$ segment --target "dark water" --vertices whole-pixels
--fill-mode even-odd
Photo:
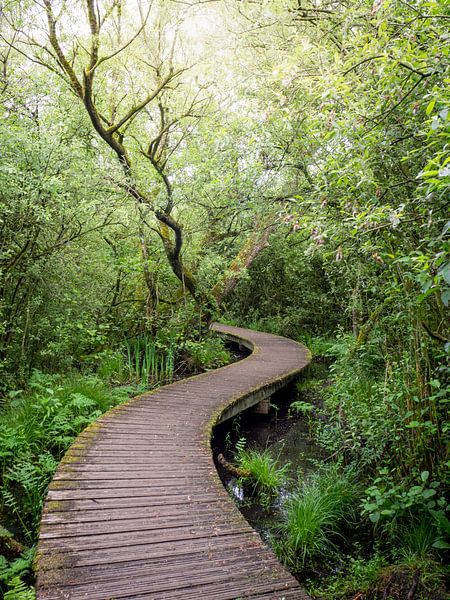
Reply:
[[[267,449],[277,461],[280,467],[289,464],[288,472],[289,482],[269,506],[263,506],[251,493],[240,487],[236,478],[220,465],[216,465],[223,483],[243,514],[249,522],[260,534],[265,541],[276,535],[283,505],[302,479],[315,468],[315,464],[322,459],[320,449],[310,440],[307,417],[288,409],[293,400],[307,400],[297,393],[295,384],[282,390],[272,397],[269,415],[254,414],[251,409],[217,427],[212,441],[215,458],[221,452],[229,462],[234,463],[234,450],[239,439],[245,438],[247,448],[262,450]]]

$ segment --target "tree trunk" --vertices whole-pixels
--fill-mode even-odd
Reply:
[[[262,229],[257,229],[250,237],[233,260],[226,275],[213,288],[212,293],[218,305],[221,305],[224,300],[231,294],[239,282],[244,271],[249,268],[260,253],[269,246],[269,237],[276,225],[272,224]]]

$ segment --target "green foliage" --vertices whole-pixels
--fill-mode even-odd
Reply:
[[[123,353],[119,351],[110,350],[106,350],[96,357],[98,362],[96,371],[101,380],[110,381],[115,384],[123,384],[127,381],[129,374],[129,368],[127,368],[125,358]]]
[[[313,411],[314,408],[312,404],[308,402],[302,401],[295,401],[290,404],[290,409],[299,412],[303,414],[307,414]]]
[[[294,245],[280,234],[272,237],[270,252],[264,252],[257,258],[249,271],[249,277],[239,283],[231,315],[235,314],[242,323],[251,328],[289,337],[308,343],[317,338],[317,333],[324,334],[335,329],[339,323],[342,307],[331,288],[320,256],[306,257],[298,247]],[[312,353],[320,352],[323,348],[316,348],[312,343]],[[300,281],[302,291],[299,295]],[[316,301],[320,296],[320,304]]]
[[[0,466],[2,474],[1,488],[3,501],[3,509],[14,515],[20,522],[23,536],[30,542],[34,542],[46,489],[64,452],[79,433],[105,411],[128,397],[126,390],[112,389],[96,377],[75,376],[65,379],[35,371],[30,381],[30,393],[18,392],[2,410],[0,428]]]
[[[21,556],[12,561],[8,561],[4,556],[0,555],[0,587],[3,588],[2,584],[7,584],[7,591],[3,597],[9,597],[14,599],[18,598],[22,598],[22,596],[13,594],[23,594],[24,600],[34,599],[34,590],[24,583],[22,579],[26,577],[29,581],[32,570],[32,566],[35,548],[27,548]]]
[[[389,473],[387,467],[379,470],[379,476],[374,479],[371,486],[366,491],[367,496],[363,504],[364,512],[369,515],[370,520],[376,524],[388,521],[391,526],[396,519],[405,519],[412,520],[415,514],[425,514],[431,511],[445,511],[447,504],[444,496],[440,494],[440,481],[428,481],[429,475],[428,471],[421,472],[420,480],[410,487],[404,479],[401,484],[396,484],[393,478]]]
[[[9,581],[8,585],[8,589],[3,596],[5,600],[35,600],[36,596],[34,590],[26,584],[18,577],[14,577]]]
[[[263,504],[268,504],[275,496],[282,486],[286,484],[287,480],[287,472],[290,465],[287,463],[281,467],[268,450],[261,451],[245,448],[245,440],[241,439],[236,445],[236,458],[239,469],[244,473],[241,477],[241,483],[246,484],[250,484],[252,492],[257,494]]]
[[[344,598],[351,598],[360,593],[367,593],[376,587],[383,573],[384,568],[387,566],[387,560],[383,555],[376,553],[368,559],[362,558],[346,557],[348,562],[348,567],[345,571],[330,577],[321,585],[309,581],[308,592],[315,598],[319,598],[323,600],[341,600]]]
[[[127,368],[131,379],[136,379],[146,384],[168,383],[172,381],[174,372],[174,360],[175,350],[173,346],[164,347],[158,341],[146,335],[126,341]]]
[[[320,557],[329,556],[336,547],[335,541],[345,527],[354,522],[358,496],[357,488],[351,474],[341,474],[334,465],[316,472],[304,482],[299,489],[288,501],[281,525],[282,531],[282,539],[277,545],[277,551],[280,557],[293,568],[298,569]]]
[[[420,520],[412,520],[398,529],[398,553],[405,560],[415,565],[419,561],[428,558],[433,555],[433,546],[436,536],[436,531],[431,519],[422,517]]]
[[[225,347],[224,342],[221,338],[215,337],[207,337],[206,339],[198,341],[192,340],[188,340],[184,342],[183,347],[186,363],[192,368],[196,370],[205,370],[217,368],[228,364],[231,360],[230,352]]]
[[[12,99],[9,111],[0,111],[2,157],[0,171],[0,367],[6,374],[0,387],[4,389],[8,373],[18,374],[25,382],[32,367],[59,370],[79,365],[87,356],[104,344],[111,327],[104,310],[109,304],[110,281],[115,279],[115,264],[108,261],[106,244],[101,234],[115,236],[117,221],[122,221],[122,215],[116,209],[117,195],[112,194],[108,207],[103,202],[105,192],[94,173],[96,160],[84,138],[82,128],[61,118],[65,107],[52,105],[53,112],[40,115],[23,114]],[[15,91],[19,96],[26,95],[26,87]],[[35,100],[39,104],[40,92],[29,90],[31,94],[37,93]],[[28,101],[23,96],[17,103],[25,105]]]
[[[31,541],[33,532],[38,526],[46,490],[49,483],[57,467],[57,462],[51,454],[44,452],[35,456],[18,456],[13,465],[5,470],[1,487],[3,507],[10,511],[26,529],[26,535]]]
[[[413,469],[430,470],[430,465],[443,459],[448,434],[446,430],[446,398],[438,368],[435,383],[422,381],[421,366],[403,349],[397,361],[385,346],[385,340],[375,337],[358,347],[351,338],[341,338],[341,343],[334,350],[338,357],[332,367],[333,383],[325,392],[326,409],[331,415],[332,420],[328,431],[322,430],[323,441],[332,450],[351,448],[352,459],[364,465],[388,464],[395,455],[393,466],[398,477],[413,475]]]
[[[311,335],[311,332],[306,331],[299,340],[311,351],[313,358],[327,358],[333,356],[333,349],[336,343],[336,340],[332,338],[323,338],[325,337]]]

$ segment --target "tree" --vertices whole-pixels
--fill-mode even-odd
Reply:
[[[184,266],[182,257],[185,240],[173,188],[176,177],[169,166],[174,154],[182,147],[206,112],[209,101],[206,84],[186,79],[186,74],[193,67],[179,57],[180,26],[186,14],[195,4],[187,7],[144,5],[138,2],[140,25],[130,25],[130,8],[120,4],[97,3],[87,0],[81,4],[86,20],[86,28],[80,27],[71,44],[69,31],[70,11],[67,7],[59,13],[52,0],[44,0],[48,43],[42,42],[33,29],[23,30],[11,20],[14,35],[9,44],[21,53],[24,43],[33,49],[32,59],[63,79],[83,105],[97,134],[113,151],[122,172],[120,180],[115,176],[116,183],[139,205],[142,219],[140,238],[149,302],[155,295],[148,269],[148,253],[144,231],[148,213],[156,216],[157,228],[151,227],[161,239],[168,262],[177,278],[199,303],[206,306],[206,314],[210,315],[215,303],[210,291],[201,290],[192,271]],[[265,218],[256,222],[263,223],[259,234],[253,234],[253,240],[244,240],[245,261],[235,260],[228,272],[235,282],[241,265],[245,268],[265,246],[270,229]],[[231,292],[234,283],[216,284],[214,291],[222,289],[216,300],[222,301],[225,291]],[[154,83],[150,89],[140,83],[145,79]],[[154,169],[149,176],[148,165]]]

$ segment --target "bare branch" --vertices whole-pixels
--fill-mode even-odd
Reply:
[[[361,65],[370,61],[375,60],[382,58],[386,55],[380,54],[379,54],[369,57],[368,57],[360,61],[342,73],[343,76],[347,75],[347,74],[356,69]]]
[[[152,100],[158,96],[158,95],[170,81],[179,75],[187,69],[181,69],[175,72],[172,72],[160,83],[156,89],[146,97],[143,101],[136,105],[116,124],[108,128],[107,133],[111,135],[117,131],[129,120],[137,113],[147,106]]]
[[[122,52],[134,42],[139,36],[145,28],[151,11],[152,4],[150,4],[142,24],[133,36],[125,43],[120,47],[108,55],[98,58],[95,65],[93,65],[92,70],[98,69],[98,66],[116,56]]]

